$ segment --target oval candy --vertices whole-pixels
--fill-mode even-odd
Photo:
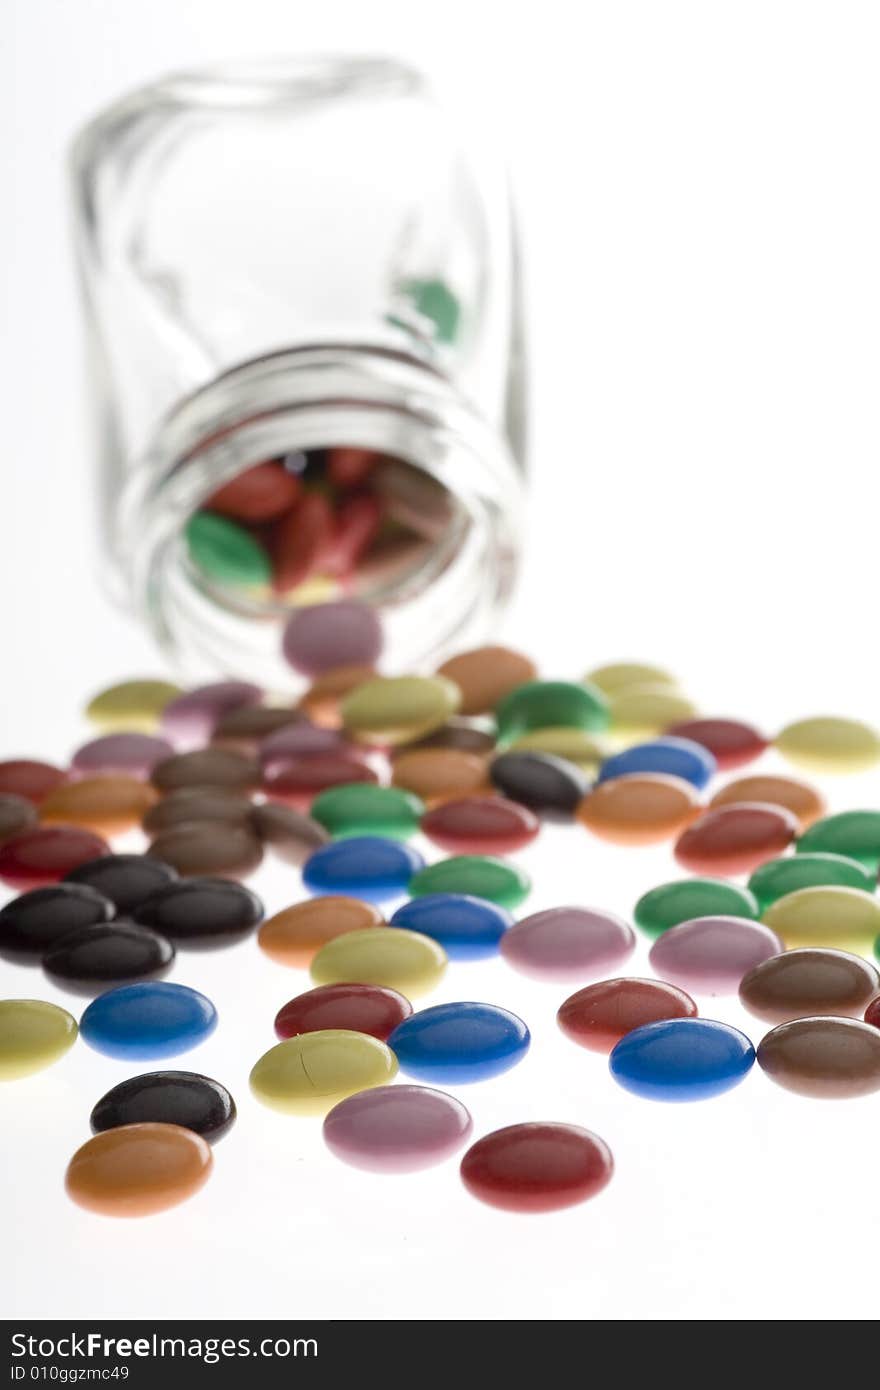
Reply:
[[[775,1024],[813,1015],[862,1017],[870,1000],[880,993],[880,972],[868,962],[848,952],[831,949],[800,948],[787,951],[756,966],[744,976],[739,989],[740,1001],[751,1014]]]
[[[761,803],[782,807],[792,813],[797,819],[802,831],[825,814],[827,807],[824,797],[814,788],[805,783],[789,778],[764,774],[739,778],[720,789],[710,800],[710,807],[748,803]]]
[[[383,649],[383,633],[379,618],[371,606],[353,599],[341,599],[321,604],[298,607],[289,618],[283,632],[282,647],[285,659],[294,670],[309,677],[320,676],[341,666],[352,665],[375,665]]]
[[[788,894],[774,902],[763,914],[763,921],[779,935],[788,947],[833,947],[868,954],[880,930],[880,902],[874,894],[857,889],[835,885],[804,888]]]
[[[106,923],[114,916],[114,904],[90,887],[67,882],[56,884],[32,889],[11,900],[0,911],[0,954],[13,958],[36,959],[66,935],[80,928]]]
[[[414,878],[424,867],[424,858],[409,846],[396,841],[374,836],[360,836],[333,842],[315,851],[304,864],[302,872],[304,886],[314,895],[339,894],[361,898],[370,902],[385,903],[405,894]]]
[[[459,855],[441,861],[421,869],[410,882],[409,893],[415,899],[429,894],[452,893],[486,899],[506,909],[515,909],[525,900],[531,889],[531,881],[524,871],[514,865],[490,856]]]
[[[93,1107],[89,1122],[94,1133],[100,1133],[126,1125],[145,1123],[175,1124],[200,1135],[211,1143],[216,1142],[228,1132],[237,1117],[235,1102],[226,1087],[209,1077],[189,1071],[159,1071],[128,1078],[112,1088]]]
[[[509,751],[493,759],[489,766],[489,776],[493,785],[503,796],[528,808],[539,816],[569,820],[589,790],[589,781],[579,766],[547,753],[524,751]]]
[[[583,980],[606,974],[628,959],[635,947],[635,937],[630,926],[613,914],[586,908],[566,906],[543,910],[521,919],[506,932],[500,942],[500,952],[505,961],[519,971],[535,978],[557,981]]]
[[[49,1002],[29,999],[0,999],[0,1081],[17,1080],[42,1070],[56,1062],[73,1046],[78,1032],[76,1021],[67,1011]]]
[[[115,921],[105,924],[82,927],[58,940],[43,958],[43,968],[52,979],[63,987],[83,993],[93,994],[114,986],[142,979],[156,979],[167,973],[174,961],[175,952],[170,942],[150,930],[125,921]]]
[[[193,1195],[203,1186],[211,1172],[212,1158],[210,1147],[200,1135],[174,1124],[143,1123],[114,1128],[94,1136],[79,1148],[68,1165],[65,1180],[66,1192],[76,1204],[99,1215],[119,1217],[141,1217],[169,1209]]]
[[[717,770],[715,759],[703,746],[686,739],[664,736],[647,742],[634,745],[607,758],[600,769],[599,781],[604,782],[630,774],[661,774],[677,777],[689,782],[699,791],[705,788]]]
[[[171,866],[180,877],[228,877],[234,879],[244,878],[256,871],[263,859],[262,845],[250,827],[214,821],[181,823],[157,836],[151,843],[147,853],[149,857]]]
[[[775,738],[774,744],[778,752],[789,761],[813,771],[827,773],[852,773],[869,769],[880,761],[880,736],[872,727],[858,720],[835,717],[819,717],[797,721],[786,726]]]
[[[609,1061],[612,1076],[625,1089],[640,1097],[660,1101],[696,1101],[720,1095],[739,1084],[755,1064],[755,1050],[749,1039],[740,1031],[721,1022],[699,1018],[677,1018],[648,1024],[629,1032],[613,1049]]]
[[[694,918],[722,916],[757,920],[760,915],[758,901],[750,890],[719,879],[696,877],[663,884],[650,890],[639,899],[634,910],[634,919],[637,926],[654,939],[670,928]]]
[[[632,662],[619,662],[604,665],[593,669],[584,678],[585,682],[595,685],[607,695],[613,695],[630,688],[647,685],[677,689],[677,682],[674,676],[661,667],[651,664]]]
[[[560,1028],[572,1041],[592,1051],[608,1053],[624,1035],[648,1023],[675,1018],[697,1016],[697,1007],[693,1000],[684,990],[662,980],[631,978],[611,978],[587,986],[566,999],[557,1012],[557,1022]]]
[[[577,811],[577,818],[587,829],[600,838],[616,844],[639,845],[658,843],[680,834],[700,812],[699,794],[692,784],[681,779],[661,774],[629,774],[598,785],[584,798]]]
[[[875,876],[880,868],[880,811],[866,810],[852,810],[829,816],[813,824],[800,838],[796,847],[796,853],[828,852],[839,854],[858,861]]]
[[[812,1098],[845,1099],[880,1091],[880,1031],[864,1022],[841,1017],[812,1017],[781,1024],[765,1035],[758,1048],[757,1061],[766,1076],[786,1089]]]
[[[439,847],[451,853],[503,854],[522,849],[537,837],[541,824],[529,808],[499,796],[473,796],[444,802],[422,815],[420,827],[422,834]]]
[[[268,796],[302,810],[308,810],[320,795],[334,788],[347,787],[360,783],[378,786],[378,775],[368,763],[343,748],[337,752],[305,754],[272,763],[263,780],[263,789]]]
[[[515,1212],[545,1212],[564,1208],[592,1198],[608,1184],[613,1172],[613,1159],[605,1141],[588,1131],[572,1125],[542,1122],[530,1122],[509,1126],[486,1135],[469,1149],[462,1160],[460,1171],[463,1184],[471,1194],[488,1205]]]
[[[392,785],[403,789],[415,795],[428,805],[487,790],[487,778],[485,758],[481,755],[453,748],[426,748],[409,750],[396,757],[392,765]]]
[[[240,940],[250,932],[263,918],[263,904],[257,895],[243,885],[223,878],[189,878],[166,886],[136,908],[133,915],[135,921],[156,931],[185,947],[211,946]]]
[[[114,836],[140,826],[144,814],[156,801],[157,795],[151,786],[137,778],[122,776],[101,776],[87,778],[65,784],[48,793],[40,804],[40,820],[43,825],[79,826],[101,835]]]
[[[676,860],[686,869],[697,874],[736,874],[749,873],[764,862],[781,854],[795,839],[798,828],[797,818],[784,808],[758,803],[745,803],[719,807],[706,811],[680,835],[674,850]]]
[[[291,807],[273,801],[266,801],[253,807],[250,823],[261,843],[283,862],[300,868],[314,851],[330,841],[330,836],[323,826],[310,816]]]
[[[625,687],[611,696],[609,702],[609,714],[610,730],[615,738],[625,743],[654,737],[661,734],[672,725],[696,717],[697,709],[692,701],[676,689],[653,683]]]
[[[31,759],[0,760],[0,793],[20,797],[38,806],[48,794],[66,783],[68,779],[67,772],[49,763]]]
[[[435,893],[412,899],[397,909],[390,920],[390,925],[425,934],[440,944],[450,959],[482,959],[496,954],[502,937],[512,924],[512,917],[505,909],[488,900],[462,894],[448,893]]]
[[[302,1034],[277,1044],[260,1058],[250,1073],[250,1086],[255,1097],[270,1108],[289,1114],[322,1115],[343,1099],[372,1087],[387,1085],[397,1075],[398,1065],[394,1053],[380,1040],[359,1032],[334,1029]]]
[[[857,861],[833,853],[813,852],[768,861],[757,868],[750,877],[748,887],[758,901],[760,912],[764,911],[779,899],[802,888],[834,885],[858,888],[871,894],[875,888],[874,876]]]
[[[0,842],[36,825],[39,819],[37,807],[28,799],[11,793],[0,794]]]
[[[258,945],[270,958],[280,964],[294,968],[307,968],[317,953],[328,941],[355,931],[385,925],[381,912],[373,905],[348,896],[330,895],[305,901],[281,910],[263,923],[258,935]]]
[[[310,815],[334,838],[369,835],[405,840],[418,832],[420,819],[425,813],[424,803],[411,793],[395,787],[372,786],[355,783],[327,790],[316,797],[310,808]]]
[[[274,1023],[276,1035],[283,1040],[306,1033],[330,1029],[340,1029],[367,1034],[385,1041],[396,1027],[412,1014],[412,1006],[402,994],[387,987],[362,983],[339,983],[318,986],[292,999],[278,1011]]]
[[[602,737],[582,729],[562,726],[551,726],[531,730],[513,739],[508,746],[507,752],[534,752],[558,758],[581,769],[589,778],[597,773],[599,765],[608,755],[607,741]]]
[[[110,848],[106,841],[89,829],[70,825],[47,826],[40,825],[21,832],[0,844],[0,880],[19,892],[58,882],[79,865],[109,855]]]
[[[769,745],[767,739],[754,726],[738,720],[718,718],[695,718],[681,721],[667,728],[667,735],[691,740],[707,749],[714,757],[719,770],[728,771],[748,764],[760,757]]]
[[[455,655],[438,668],[437,674],[453,682],[461,692],[460,710],[463,715],[480,715],[492,712],[501,700],[519,687],[534,680],[538,674],[535,665],[527,656],[503,646],[485,646]]]
[[[162,713],[169,703],[181,694],[180,687],[164,680],[146,679],[132,679],[115,684],[97,693],[88,703],[85,713],[90,722],[105,731],[136,731],[151,734],[157,727]]]
[[[213,1005],[204,995],[186,986],[164,982],[151,982],[119,986],[100,995],[87,1007],[80,1021],[80,1031],[84,1040],[97,1051],[122,1060],[151,1060],[182,1053],[202,1043],[216,1028],[217,1014]]]
[[[607,728],[609,720],[608,704],[602,692],[596,687],[560,681],[530,681],[514,690],[500,701],[495,711],[500,743],[507,744],[534,729],[552,726],[569,726],[592,732],[601,732]]]
[[[418,1171],[441,1162],[453,1155],[469,1137],[472,1127],[470,1114],[457,1098],[423,1086],[397,1084],[363,1091],[342,1101],[331,1110],[324,1120],[323,1137],[330,1151],[343,1161],[371,1172],[394,1173]]]
[[[385,744],[397,744],[416,739],[441,726],[458,711],[461,697],[458,687],[442,677],[403,676],[399,677],[376,677],[357,687],[342,700],[341,711],[343,726],[356,739]]]
[[[462,1084],[486,1079],[502,1074],[522,1060],[530,1046],[530,1032],[521,1018],[506,1010],[490,1004],[457,1002],[437,1005],[417,1012],[396,1027],[387,1040],[402,1070],[420,1080],[448,1084]]]
[[[711,916],[684,922],[665,931],[653,944],[649,956],[651,966],[661,978],[666,979],[690,992],[714,995],[736,993],[744,975],[756,965],[778,954],[783,948],[780,938],[764,924],[737,917]]]
[[[434,988],[444,975],[447,963],[446,953],[438,943],[423,935],[400,928],[376,926],[368,931],[358,930],[334,937],[318,950],[311,962],[311,975],[315,984],[332,984],[354,982],[384,986],[396,990],[407,998],[420,996]]]
[[[140,854],[114,854],[82,864],[65,876],[65,883],[79,884],[94,890],[113,904],[117,913],[122,915],[131,913],[150,897],[177,879],[176,871],[169,865]]]
[[[173,754],[173,748],[167,740],[139,732],[129,731],[108,734],[92,740],[81,746],[74,754],[71,760],[71,769],[78,777],[107,776],[130,776],[142,779],[148,779],[155,765]]]

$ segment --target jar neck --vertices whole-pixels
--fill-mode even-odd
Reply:
[[[281,630],[291,607],[276,598],[254,599],[215,590],[200,580],[189,562],[183,533],[188,520],[215,490],[257,462],[306,451],[348,446],[400,458],[438,482],[456,503],[454,520],[442,542],[434,545],[415,574],[362,595],[383,613],[388,668],[424,669],[452,649],[481,641],[490,631],[515,581],[521,532],[522,476],[507,445],[440,372],[427,361],[386,349],[360,345],[322,346],[283,350],[236,366],[181,402],[163,423],[125,490],[117,517],[116,550],[124,559],[128,593],[175,669],[192,681],[221,674],[244,674],[277,691],[289,689],[294,678],[280,656]]]

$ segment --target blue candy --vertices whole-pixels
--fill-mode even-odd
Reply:
[[[665,736],[626,749],[610,757],[603,763],[599,777],[600,782],[631,774],[664,774],[681,778],[702,790],[717,770],[716,759],[708,750],[691,740],[669,736]]]
[[[302,873],[305,886],[314,895],[347,895],[378,903],[384,903],[405,894],[412,877],[426,866],[423,857],[407,845],[397,841],[376,836],[360,836],[337,841],[323,846],[313,853],[305,863]]]
[[[462,1083],[486,1079],[505,1072],[521,1060],[529,1048],[530,1034],[524,1022],[515,1015],[499,1007],[483,1003],[462,1002],[437,1005],[417,1012],[395,1028],[386,1041],[396,1055],[402,1071],[427,1082]]]
[[[97,997],[86,1009],[80,1022],[80,1033],[87,1043],[104,1054],[124,1060],[149,1060],[173,1056],[189,1050],[210,1036],[217,1024],[217,1012],[210,1000],[194,989],[178,984],[162,982],[145,982],[117,987]]]
[[[500,940],[513,921],[512,915],[503,908],[487,900],[463,894],[437,893],[414,899],[397,909],[389,924],[427,935],[442,945],[451,959],[478,959],[497,954]]]
[[[720,1022],[698,1018],[678,1018],[651,1023],[635,1029],[624,1036],[611,1051],[609,1064],[612,1075],[626,1089],[644,1098],[668,1101],[687,1101],[705,1099],[725,1092],[742,1081],[755,1062],[755,1050],[749,1039],[737,1029]]]

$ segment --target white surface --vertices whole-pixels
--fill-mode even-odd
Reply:
[[[480,93],[510,148],[529,256],[535,426],[530,566],[508,636],[537,653],[547,674],[576,675],[598,661],[630,656],[667,661],[709,712],[750,715],[770,729],[786,718],[832,710],[880,720],[876,650],[879,269],[877,13],[870,3],[676,4],[415,5],[213,0],[12,0],[13,39],[0,52],[6,204],[0,239],[7,305],[2,320],[4,427],[2,546],[5,650],[0,754],[66,755],[86,734],[76,711],[92,688],[155,664],[145,637],[105,605],[96,587],[76,301],[69,261],[62,155],[72,129],[111,97],[165,69],[228,57],[329,49],[395,51],[429,68],[451,87]],[[247,1096],[247,1070],[272,1040],[273,1011],[308,983],[243,946],[233,955],[181,956],[172,978],[204,988],[222,1012],[216,1038],[179,1061],[227,1082],[241,1105],[237,1129],[220,1145],[211,1185],[186,1208],[139,1224],[98,1221],[67,1204],[60,1186],[67,1157],[87,1136],[90,1105],[129,1070],[80,1046],[56,1069],[2,1091],[4,1311],[8,1316],[303,1316],[555,1318],[857,1318],[875,1315],[877,1098],[825,1106],[792,1098],[756,1072],[726,1099],[668,1109],[627,1096],[609,1080],[603,1061],[566,1043],[552,1021],[565,989],[534,987],[495,964],[454,967],[437,999],[483,998],[520,1010],[535,1034],[532,1054],[508,1077],[465,1090],[478,1133],[524,1118],[561,1118],[598,1130],[616,1153],[617,1177],[602,1198],[560,1216],[516,1219],[479,1206],[460,1188],[454,1165],[404,1181],[359,1175],[323,1153],[317,1126],[265,1113]],[[576,832],[550,832],[524,860],[536,873],[532,909],[571,899],[630,912],[639,892],[670,875],[670,855],[615,852]],[[67,1000],[32,971],[0,963],[3,993]],[[255,882],[273,909],[298,896],[295,876],[278,871]],[[834,808],[877,802],[876,781],[830,785]],[[732,1004],[700,1000],[705,1012],[742,1023]]]

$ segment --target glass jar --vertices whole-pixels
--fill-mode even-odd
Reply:
[[[280,657],[280,632],[292,605],[350,593],[382,608],[390,667],[416,668],[486,636],[512,587],[519,549],[524,445],[523,357],[516,241],[504,171],[473,128],[461,130],[419,74],[393,60],[330,58],[224,68],[170,77],[124,98],[81,131],[72,153],[78,255],[85,296],[91,373],[99,425],[101,523],[117,595],[145,616],[174,666],[190,680],[240,672],[280,689],[292,679]],[[269,461],[271,480],[298,495],[283,516],[217,518],[221,486]],[[342,521],[358,508],[379,516],[368,548],[348,571],[329,561]],[[313,540],[306,514],[321,517],[324,561],[296,570],[284,545],[300,554]],[[357,503],[333,481],[346,460],[355,464]],[[236,568],[237,543],[250,564]]]

